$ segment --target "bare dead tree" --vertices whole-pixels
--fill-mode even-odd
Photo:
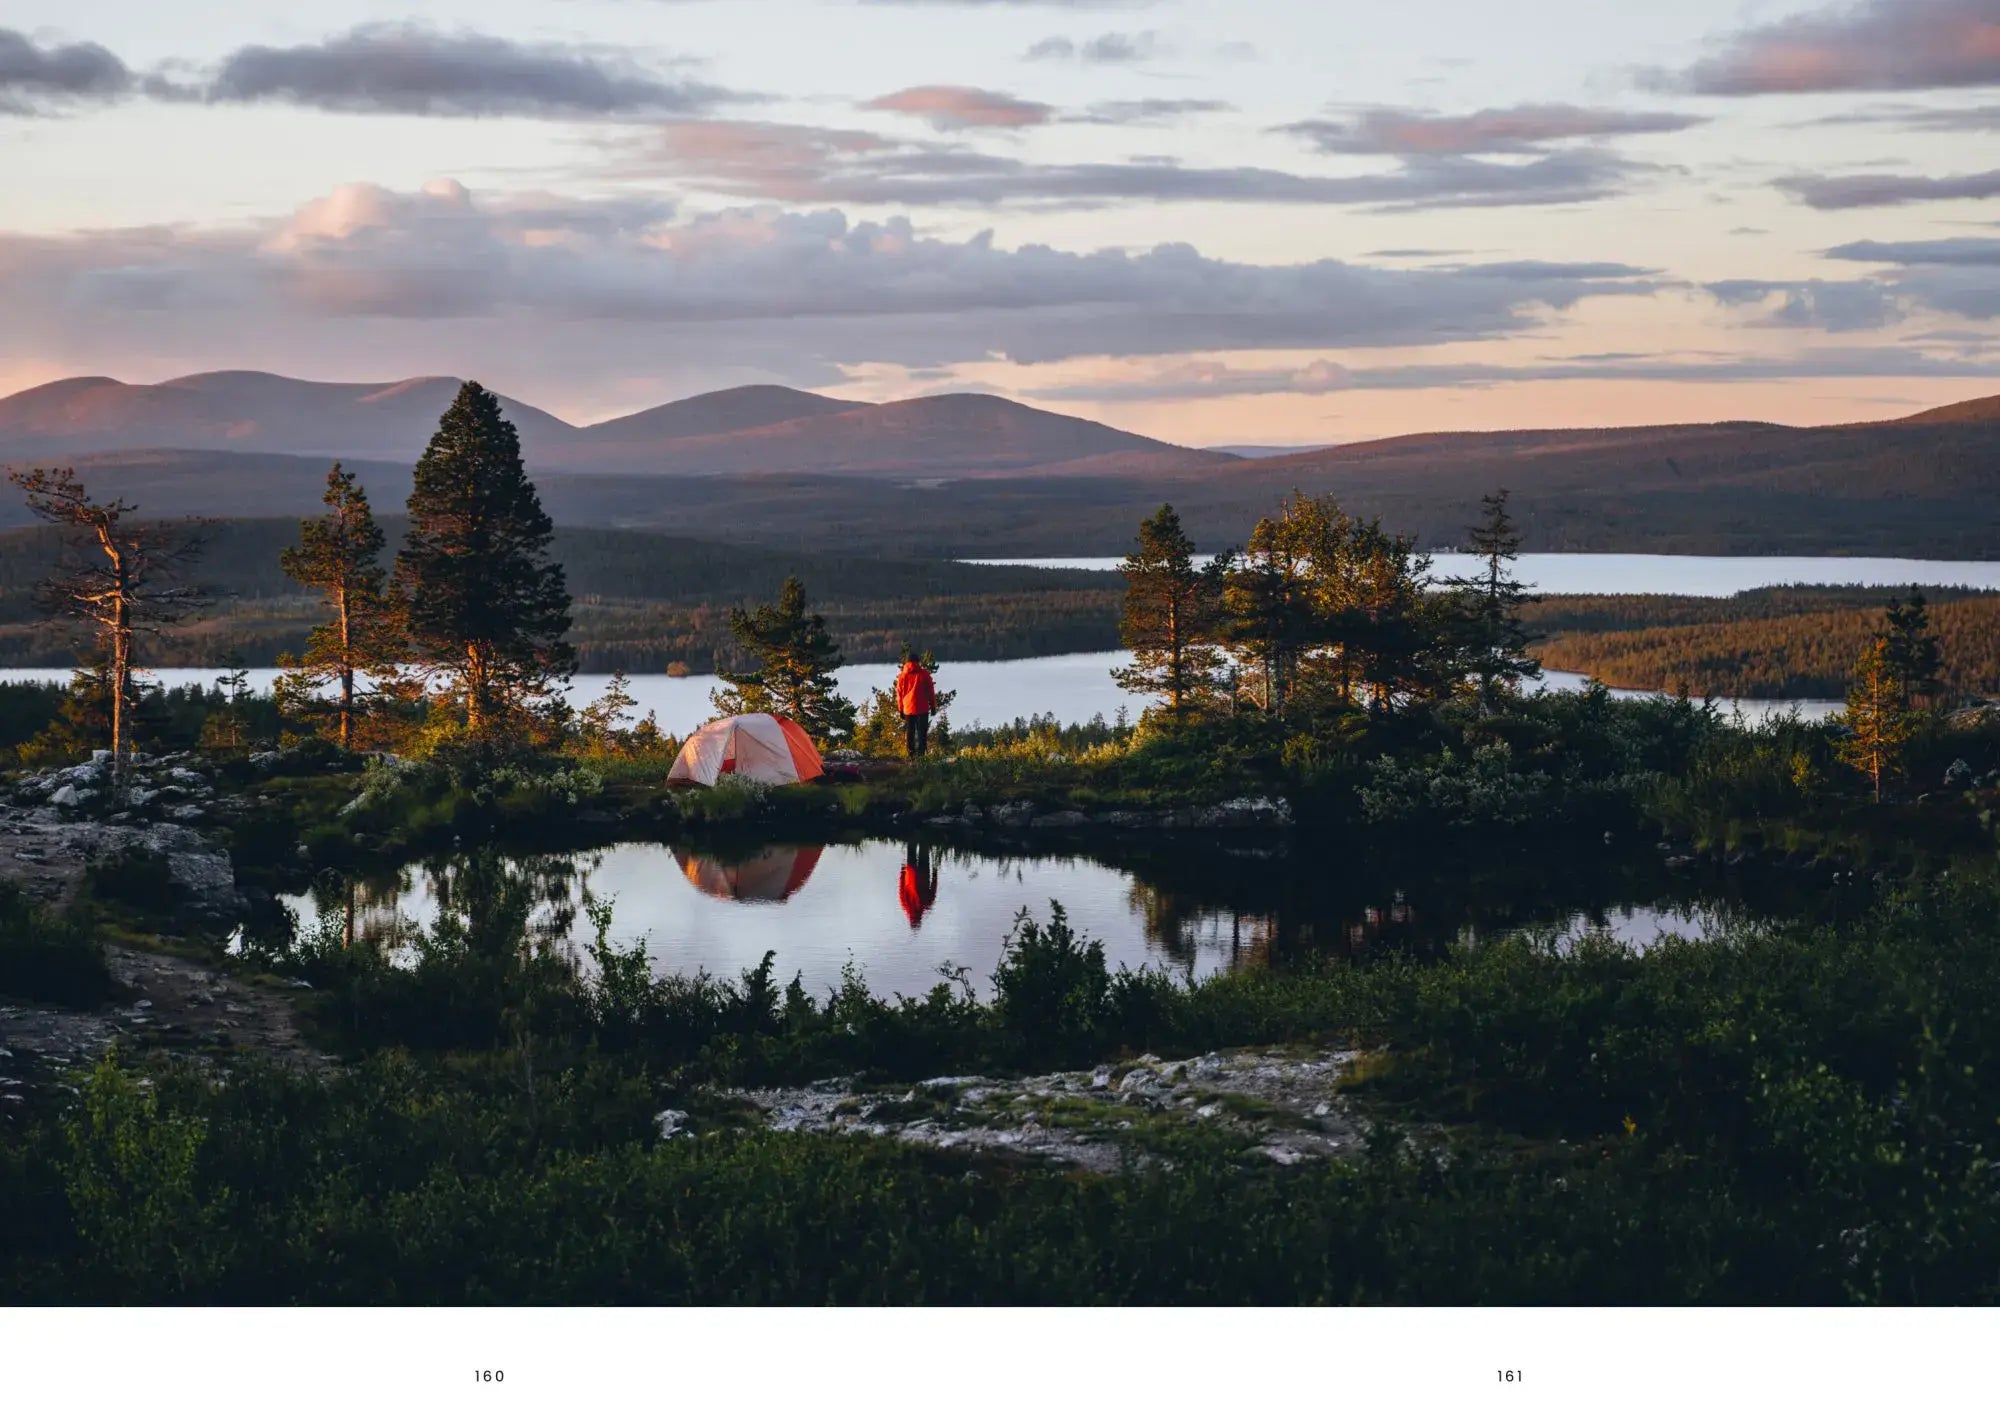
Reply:
[[[39,518],[65,531],[57,569],[37,588],[36,601],[46,613],[79,621],[94,637],[109,674],[112,758],[121,766],[129,750],[129,720],[134,641],[185,619],[208,602],[209,593],[184,579],[207,545],[200,520],[138,522],[131,519],[138,507],[119,498],[103,503],[93,500],[71,469],[11,471],[8,478],[24,492],[29,510]]]

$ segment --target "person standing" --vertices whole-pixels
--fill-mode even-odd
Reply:
[[[904,721],[907,754],[912,760],[924,758],[926,752],[931,716],[936,706],[936,690],[932,674],[923,664],[914,650],[909,650],[895,685],[896,706]]]

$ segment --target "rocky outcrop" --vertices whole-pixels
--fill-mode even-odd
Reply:
[[[219,798],[213,782],[195,755],[133,756],[121,777],[115,776],[108,751],[101,751],[89,762],[16,780],[9,799],[0,805],[0,874],[39,896],[53,900],[69,894],[87,870],[134,862],[134,876],[162,875],[167,892],[158,898],[161,910],[189,912],[208,920],[234,919],[244,908],[229,855],[200,830],[232,813],[235,803]]]
[[[1171,1062],[1149,1055],[1118,1066],[1016,1079],[955,1076],[931,1078],[905,1090],[868,1090],[838,1078],[799,1088],[741,1090],[724,1094],[760,1112],[765,1124],[777,1131],[876,1136],[941,1149],[1002,1153],[1096,1171],[1116,1170],[1129,1157],[1144,1161],[1177,1127],[1200,1126],[1233,1143],[1242,1156],[1286,1165],[1353,1154],[1364,1139],[1365,1126],[1348,1108],[1337,1087],[1354,1062],[1354,1053],[1336,1050],[1244,1049]],[[684,1132],[685,1112],[661,1112],[663,1138]]]
[[[1242,797],[1210,805],[1167,809],[1109,809],[1092,813],[1071,807],[1043,813],[1030,801],[1022,800],[985,807],[968,803],[960,813],[936,815],[925,820],[929,825],[948,828],[987,827],[1011,830],[1028,829],[1056,831],[1115,830],[1272,830],[1292,827],[1294,819],[1289,803],[1281,799]]]

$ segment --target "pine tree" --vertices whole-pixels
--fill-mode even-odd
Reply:
[[[387,570],[380,560],[386,539],[374,518],[364,489],[337,462],[329,472],[324,499],[328,512],[320,518],[301,522],[300,543],[285,550],[280,561],[286,574],[302,585],[320,590],[332,619],[311,630],[304,656],[279,658],[286,671],[279,684],[279,695],[303,713],[317,713],[321,707],[319,693],[328,683],[337,683],[338,693],[331,703],[334,739],[343,750],[354,747],[356,726],[371,693],[366,681],[387,676],[398,665],[404,646],[402,597],[387,581]]]
[[[1180,718],[1213,698],[1222,655],[1213,643],[1219,626],[1228,567],[1227,556],[1218,556],[1205,567],[1196,567],[1194,546],[1172,505],[1165,505],[1140,524],[1136,546],[1122,565],[1127,586],[1120,626],[1120,641],[1135,656],[1133,666],[1111,673],[1122,690],[1163,697],[1171,717]]]
[[[1910,735],[1910,718],[1900,699],[1898,680],[1889,656],[1887,638],[1878,638],[1860,657],[1848,695],[1845,719],[1851,733],[1836,745],[1839,757],[1871,780],[1875,801],[1881,802],[1884,781],[1900,772],[1904,746]]]
[[[1894,681],[1901,707],[1907,712],[1919,703],[1934,704],[1942,692],[1943,655],[1939,639],[1930,627],[1927,604],[1921,590],[1914,588],[1908,604],[1893,598],[1887,608],[1884,644],[1885,661]]]
[[[184,581],[184,575],[200,557],[205,541],[192,519],[180,525],[130,522],[138,506],[123,500],[96,502],[70,469],[11,471],[8,478],[23,491],[31,514],[72,533],[64,539],[64,562],[37,590],[37,600],[46,612],[75,618],[87,626],[108,677],[109,745],[120,768],[131,748],[130,711],[136,696],[134,651],[136,639],[180,621],[208,600],[205,591]]]
[[[1507,507],[1509,492],[1503,488],[1482,498],[1484,513],[1481,523],[1470,531],[1470,548],[1484,562],[1480,573],[1466,577],[1446,579],[1442,585],[1452,590],[1464,657],[1463,670],[1478,681],[1479,700],[1489,712],[1501,694],[1517,692],[1521,680],[1540,678],[1540,664],[1524,652],[1532,636],[1522,619],[1522,608],[1538,601],[1512,575],[1511,565],[1520,557],[1521,537]]]
[[[574,670],[575,654],[567,639],[571,603],[562,567],[548,558],[554,529],[523,466],[517,432],[501,414],[498,399],[474,381],[462,387],[417,466],[409,503],[410,535],[396,561],[395,578],[408,604],[408,631],[420,670],[450,680],[463,705],[468,733],[482,740],[530,701],[542,700]]]
[[[626,715],[636,707],[637,701],[631,694],[629,677],[620,669],[612,674],[603,694],[577,714],[579,731],[585,743],[599,749],[616,750],[630,741],[631,733],[624,724]]]
[[[855,729],[856,706],[839,694],[834,673],[845,661],[821,614],[809,612],[804,588],[797,578],[787,578],[776,604],[762,604],[750,612],[732,608],[729,626],[738,646],[759,664],[754,670],[740,674],[720,673],[729,688],[712,693],[714,707],[723,715],[767,712],[793,719],[820,746],[842,738]]]

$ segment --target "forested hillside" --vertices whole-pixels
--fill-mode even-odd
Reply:
[[[1856,660],[1880,630],[1889,593],[1858,589],[1788,588],[1747,593],[1724,599],[1648,597],[1553,597],[1530,611],[1530,620],[1548,637],[1533,648],[1544,666],[1587,674],[1615,686],[1741,698],[1845,697]],[[1931,621],[1942,643],[1946,685],[1957,695],[2000,695],[2000,594],[1941,589],[1928,593]]]
[[[642,528],[808,553],[838,551],[901,556],[1110,555],[1125,551],[1135,523],[1168,499],[1200,530],[1204,549],[1240,544],[1258,518],[1284,493],[1334,494],[1349,512],[1378,517],[1431,549],[1460,543],[1484,493],[1508,486],[1526,550],[1760,554],[1851,554],[1985,558],[2000,544],[2000,415],[1988,399],[1901,422],[1813,429],[1754,424],[1414,436],[1252,461],[1222,462],[1204,452],[1115,451],[1078,458],[1047,443],[1034,452],[1068,456],[1062,463],[1000,474],[965,475],[912,451],[892,477],[773,473],[784,461],[749,452],[725,475],[599,473],[582,467],[536,477],[546,508],[559,524]],[[205,451],[160,451],[75,457],[74,465],[90,485],[140,503],[219,515],[315,513],[326,470],[324,459]],[[410,488],[408,463],[349,463],[381,509],[399,507]],[[19,501],[0,495],[0,525],[26,522]],[[894,418],[880,408],[845,415],[869,424]],[[759,446],[800,436],[744,432]]]
[[[560,527],[554,545],[576,599],[574,639],[585,670],[661,671],[680,663],[696,673],[710,670],[729,645],[728,608],[774,598],[787,575],[800,576],[853,661],[888,661],[908,642],[960,660],[1115,648],[1120,580],[1112,574],[981,567],[943,561],[800,554],[622,530]],[[218,594],[215,610],[141,647],[148,665],[213,665],[234,653],[251,664],[267,664],[281,652],[298,650],[320,613],[316,601],[280,571],[279,554],[299,533],[295,520],[242,520],[214,524],[198,577]],[[75,659],[67,635],[44,622],[32,591],[55,558],[58,536],[48,528],[0,532],[0,666],[66,665]],[[407,527],[401,518],[383,519],[392,549]]]

